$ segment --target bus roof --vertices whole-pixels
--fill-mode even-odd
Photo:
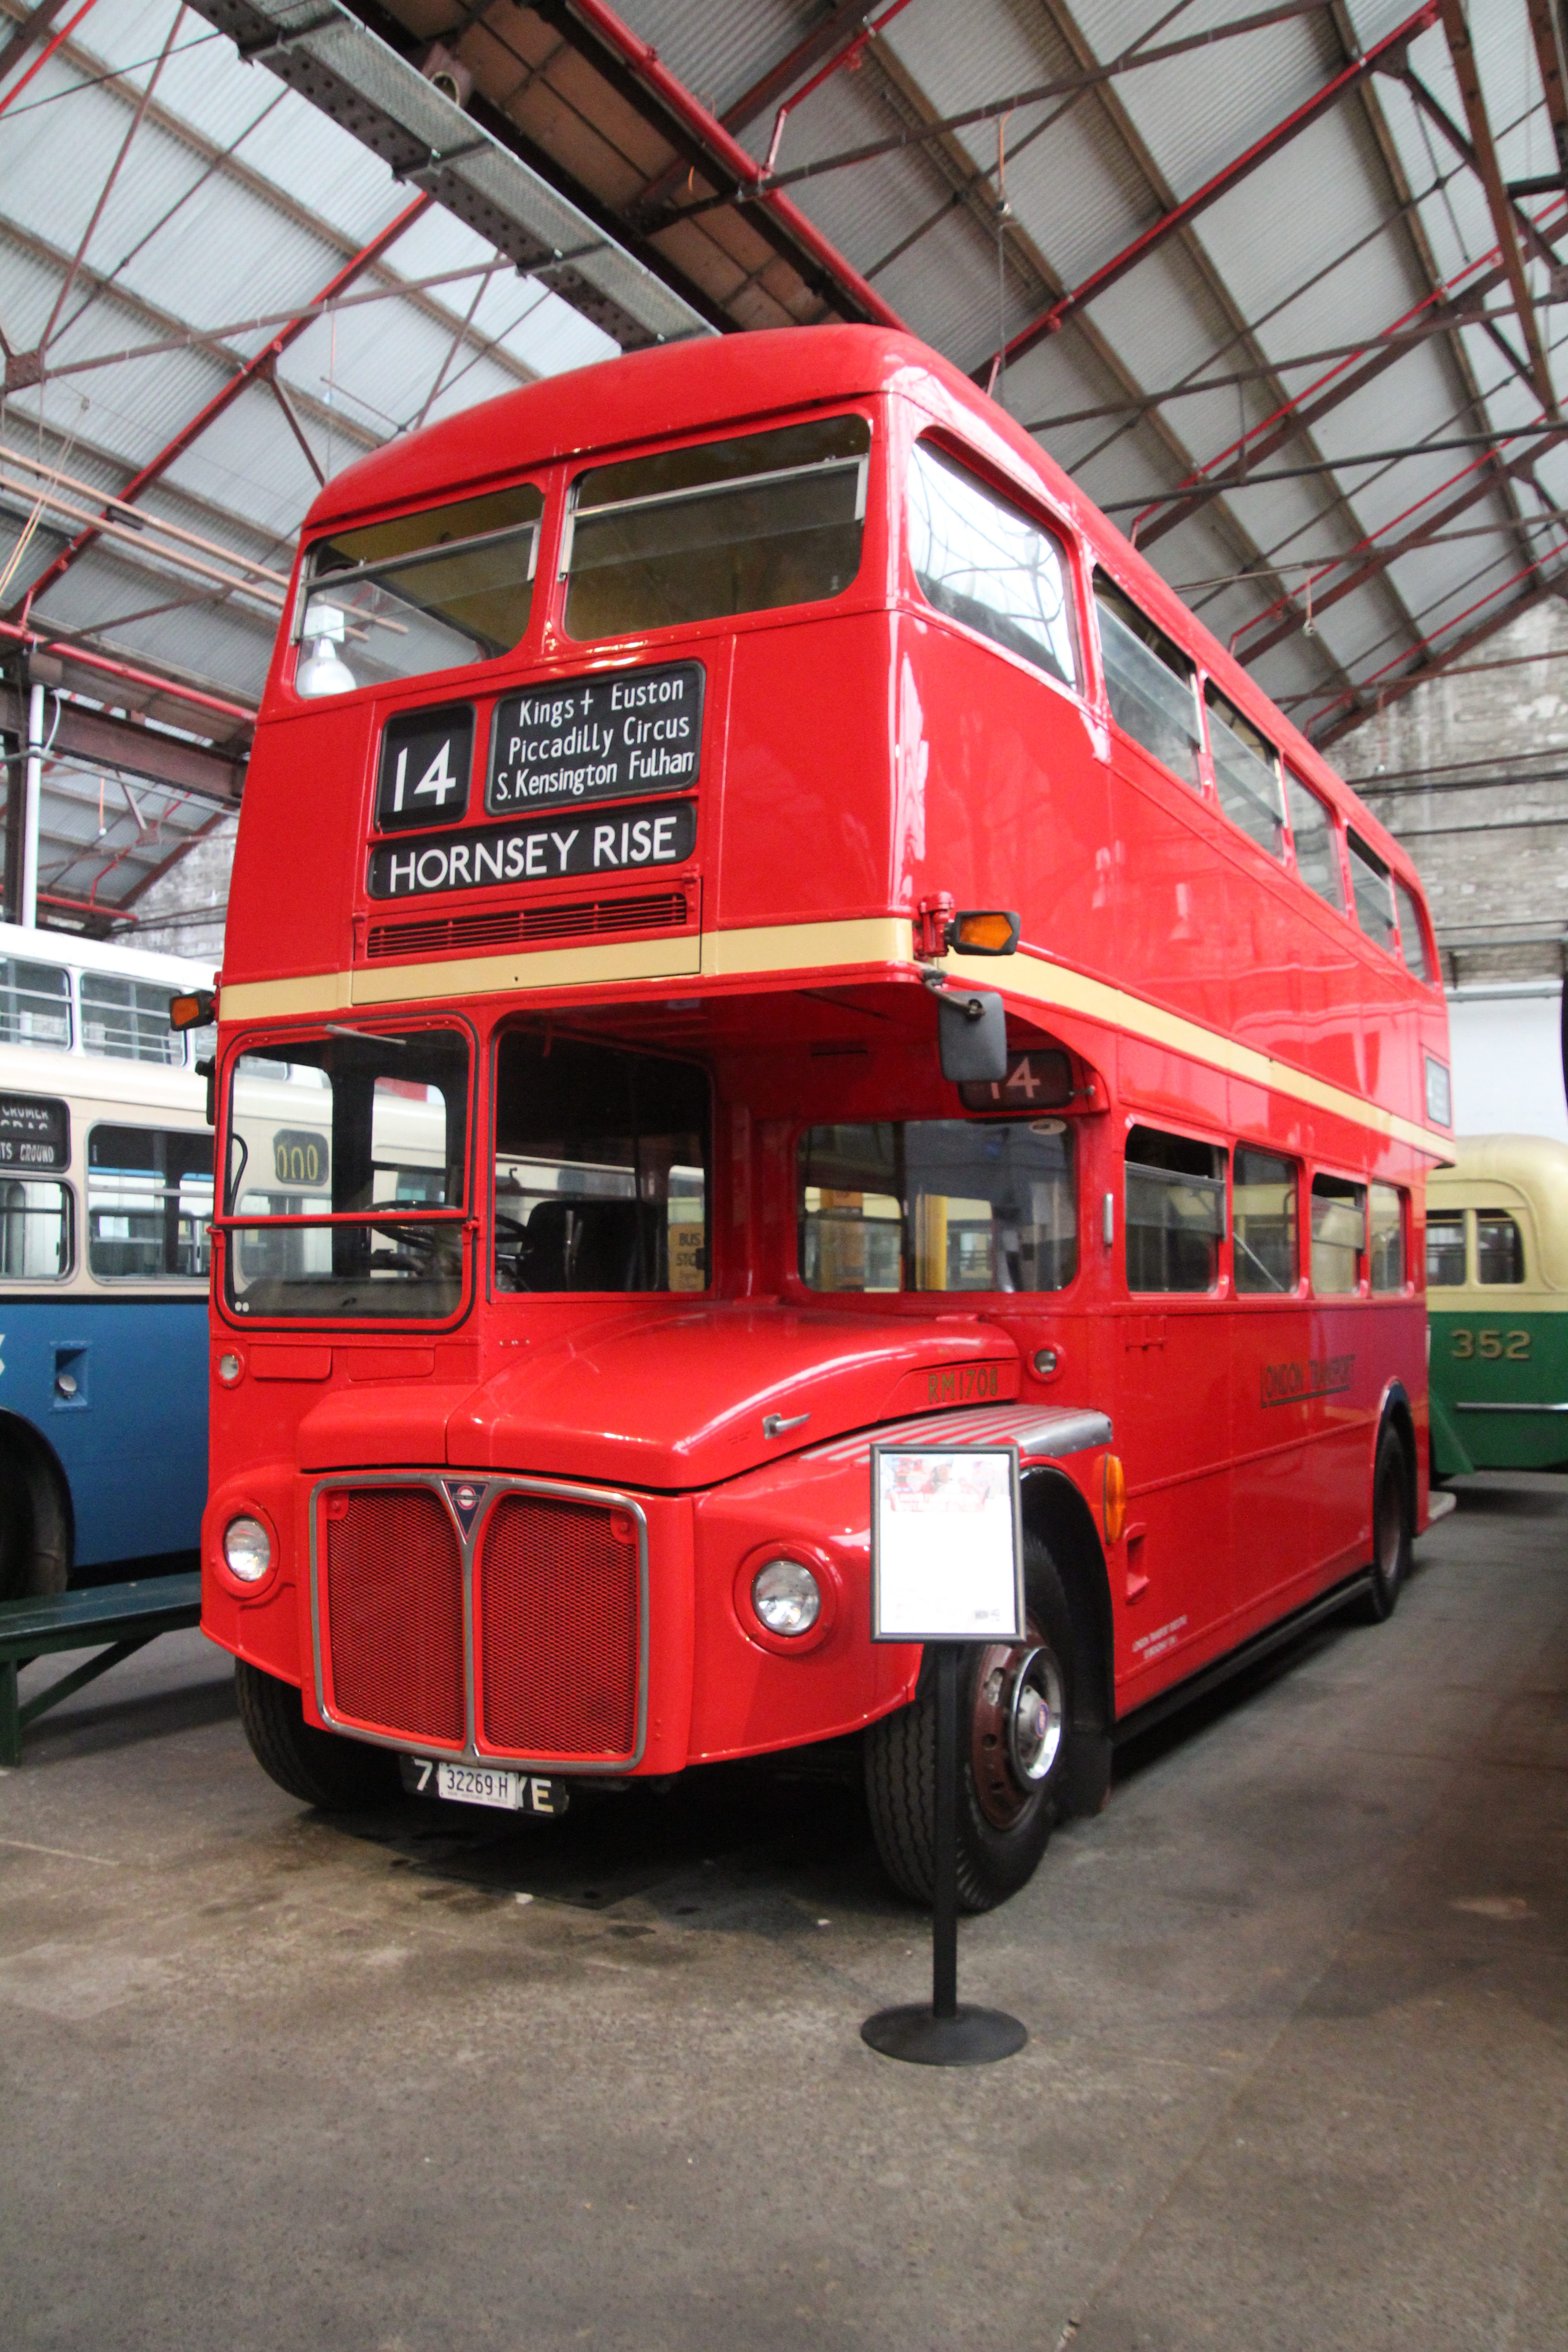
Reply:
[[[866,324],[777,329],[693,341],[624,355],[510,392],[393,442],[342,469],[322,488],[305,518],[304,535],[395,506],[446,499],[531,467],[647,439],[765,418],[810,405],[898,390],[925,407],[1023,489],[1039,492],[1075,526],[1119,582],[1274,741],[1301,774],[1334,801],[1372,847],[1408,882],[1417,879],[1409,856],[1131,543],[1010,415],[942,355],[910,335]]]

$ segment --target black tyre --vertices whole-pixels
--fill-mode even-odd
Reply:
[[[1033,1874],[1064,1806],[1073,1762],[1075,1628],[1058,1571],[1044,1543],[1031,1536],[1025,1540],[1027,1640],[1018,1647],[975,1645],[963,1661],[959,1689],[958,1895],[961,1907],[974,1914],[991,1909],[1023,1886]],[[920,1903],[930,1903],[933,1894],[937,1731],[935,1677],[927,1672],[913,1703],[869,1727],[865,1739],[866,1790],[874,1834],[883,1864],[900,1890]]]
[[[69,1570],[69,1520],[63,1492],[52,1466],[29,1447],[10,1439],[0,1439],[0,1601],[43,1596],[66,1591]]]
[[[1386,1426],[1380,1436],[1374,1465],[1373,1514],[1373,1554],[1369,1581],[1361,1612],[1365,1622],[1384,1623],[1393,1613],[1411,1564],[1412,1533],[1408,1470],[1404,1445],[1394,1429]]]
[[[321,1730],[304,1720],[300,1693],[297,1688],[239,1659],[236,1664],[236,1691],[240,1719],[256,1759],[279,1787],[303,1802],[327,1810],[356,1811],[396,1799],[401,1786],[397,1759],[391,1751]]]

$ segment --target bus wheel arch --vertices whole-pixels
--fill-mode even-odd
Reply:
[[[0,1601],[47,1596],[67,1590],[74,1549],[74,1527],[68,1484],[52,1446],[30,1423],[15,1414],[0,1412]]]
[[[1089,1562],[1110,1607],[1097,1538],[1081,1496],[1058,1473],[1026,1482],[1024,1538],[1027,1632],[1018,1646],[970,1644],[960,1679],[959,1901],[970,1912],[988,1910],[1027,1884],[1057,1824],[1078,1811],[1099,1810],[1109,1779],[1110,1746],[1101,1646]],[[936,1705],[934,1659],[929,1650],[914,1699],[869,1727],[865,1741],[866,1790],[874,1833],[888,1873],[903,1893],[921,1903],[931,1900],[934,1872]]]

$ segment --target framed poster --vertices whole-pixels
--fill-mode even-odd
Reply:
[[[877,1641],[1017,1642],[1025,1631],[1018,1454],[1015,1445],[872,1446],[872,1638]]]

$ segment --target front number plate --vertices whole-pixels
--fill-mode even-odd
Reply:
[[[489,1807],[542,1815],[561,1815],[567,1810],[568,1793],[564,1781],[498,1767],[479,1767],[425,1758],[402,1759],[404,1782],[411,1792]]]

